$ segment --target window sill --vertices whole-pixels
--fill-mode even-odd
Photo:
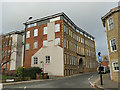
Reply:
[[[117,52],[117,50],[113,50],[115,51],[111,51],[111,53]]]
[[[31,37],[26,37],[26,39],[29,39]]]
[[[109,30],[107,31],[112,31],[113,29],[114,28],[110,29],[111,30],[107,29]]]
[[[61,32],[59,31],[55,31],[55,33],[57,32]]]
[[[45,63],[45,65],[49,65],[51,63]]]
[[[43,48],[49,47],[47,46],[43,46]]]
[[[44,34],[42,35],[48,35],[46,34],[48,33]]]
[[[37,35],[38,36],[33,36],[35,37],[39,36]]]
[[[56,46],[60,46],[60,44],[58,45],[53,45]]]
[[[35,65],[39,65],[37,64],[32,64]]]
[[[120,71],[118,70],[113,70],[113,72],[117,72],[116,73]]]

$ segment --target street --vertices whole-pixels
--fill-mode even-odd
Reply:
[[[80,75],[82,74],[75,76],[71,77],[57,80],[52,80],[39,82],[29,83],[23,84],[11,85],[3,86],[4,88],[4,90],[12,90],[10,88],[25,88],[23,89],[27,88],[25,89],[30,88],[91,88],[90,85],[89,81],[93,83],[99,76],[97,73],[87,73],[89,74],[84,74]],[[13,89],[15,90],[17,89]]]

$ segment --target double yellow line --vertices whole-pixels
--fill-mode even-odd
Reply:
[[[95,84],[96,86],[96,83],[100,80],[100,76],[99,78],[94,81],[94,82],[90,84],[91,88],[96,88]],[[104,75],[103,76],[104,78]]]

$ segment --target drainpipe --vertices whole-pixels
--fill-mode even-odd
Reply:
[[[31,17],[29,17],[27,21],[26,19],[26,22],[24,23],[25,27],[24,38],[24,44],[23,42],[24,47],[23,60],[23,67],[24,67],[25,55],[25,48],[26,38],[26,34],[27,24],[26,24],[28,20],[29,20],[33,18]]]
[[[26,32],[27,24],[25,22],[25,26],[24,37],[24,42],[23,43],[24,47],[23,60],[23,67],[24,67],[25,55],[25,49],[26,37]]]
[[[24,44],[23,42],[24,47],[23,60],[23,74],[22,78],[24,81],[24,67],[25,55],[25,48],[26,38],[26,34],[27,24],[26,24],[28,20],[29,20],[33,18],[31,17],[29,17],[27,21],[26,19],[26,22],[24,23],[25,27],[24,38]]]

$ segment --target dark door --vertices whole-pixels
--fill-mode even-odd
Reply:
[[[79,72],[83,72],[83,61],[81,57],[79,60]]]

